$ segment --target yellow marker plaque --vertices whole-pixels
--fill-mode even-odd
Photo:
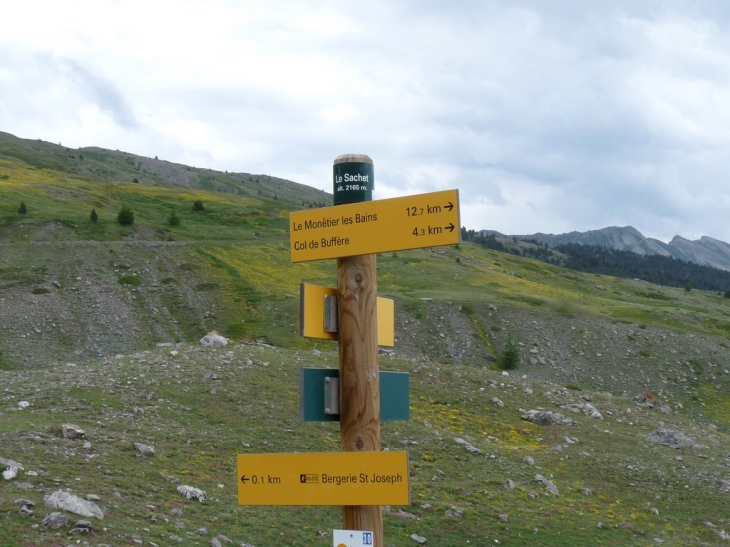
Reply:
[[[237,459],[238,505],[408,505],[410,501],[408,455],[404,450],[383,452],[349,452],[282,454],[239,454]]]
[[[325,296],[336,296],[336,289],[323,287],[306,283],[300,283],[300,336],[328,340],[338,340],[338,332],[325,330]],[[394,301],[390,299],[377,297],[378,346],[394,347]]]
[[[346,204],[331,207],[290,212],[290,238],[292,262],[299,262],[445,245],[460,244],[460,222],[458,190],[448,190],[438,192],[374,201]]]

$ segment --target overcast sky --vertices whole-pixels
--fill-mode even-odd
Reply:
[[[647,236],[669,241],[676,233],[691,240],[707,235],[730,243],[730,4],[725,1],[619,0],[598,3],[581,0],[442,1],[422,0],[318,1],[112,0],[68,1],[0,0],[0,130],[25,138],[38,138],[72,147],[99,146],[201,167],[276,175],[332,192],[332,161],[342,153],[367,153],[375,162],[375,199],[454,188],[460,189],[462,225],[475,229],[493,229],[507,234],[558,233],[631,225]]]

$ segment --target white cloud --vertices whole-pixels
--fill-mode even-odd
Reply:
[[[633,225],[647,235],[667,240],[677,233],[689,238],[705,234],[730,242],[730,229],[725,221],[730,192],[724,179],[730,159],[730,11],[720,0],[589,3],[571,0],[546,3],[537,1],[389,2],[309,2],[84,0],[71,5],[33,0],[6,5],[0,45],[0,130],[75,146],[96,145],[224,170],[274,174],[331,191],[331,161],[341,153],[368,153],[376,161],[376,198],[455,187],[460,189],[464,223],[472,229],[491,228],[507,233],[554,232],[595,229],[610,225]]]

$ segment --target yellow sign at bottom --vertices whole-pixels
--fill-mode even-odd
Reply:
[[[410,501],[408,454],[404,451],[382,452],[348,452],[281,454],[239,454],[237,459],[239,505],[407,505]]]

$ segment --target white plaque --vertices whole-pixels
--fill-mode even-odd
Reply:
[[[373,533],[368,531],[340,530],[333,530],[333,547],[372,547],[373,543]]]

